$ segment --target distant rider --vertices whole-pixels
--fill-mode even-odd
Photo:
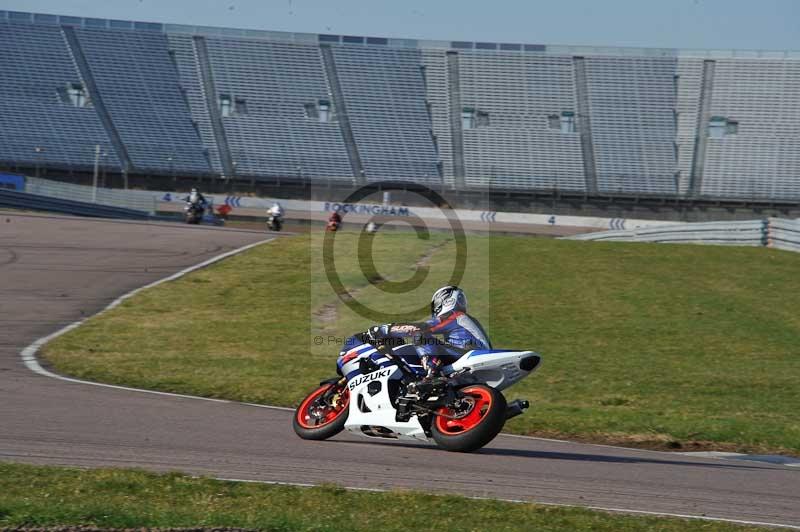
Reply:
[[[192,188],[189,195],[185,199],[185,201],[194,207],[199,207],[204,211],[206,208],[208,203],[206,199],[196,188]]]
[[[279,202],[275,202],[268,210],[268,215],[276,218],[282,220],[284,214],[284,210]]]
[[[229,215],[233,209],[227,204],[223,204],[216,208],[217,216],[223,220],[227,220]]]
[[[330,216],[328,220],[328,230],[338,230],[342,222],[342,218],[338,211],[334,211]]]
[[[423,323],[387,324],[372,327],[367,331],[349,338],[340,354],[339,363],[340,368],[350,354],[361,352],[366,340],[374,342],[392,338],[411,338],[422,363],[424,379],[430,380],[438,376],[440,369],[445,363],[451,364],[467,352],[476,349],[492,349],[488,336],[478,320],[467,314],[467,301],[465,293],[456,286],[446,286],[439,289],[433,294],[431,302],[431,318]],[[378,354],[371,357],[380,360],[383,356]],[[438,335],[444,337],[439,340]]]

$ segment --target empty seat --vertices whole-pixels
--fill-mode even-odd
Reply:
[[[237,99],[243,101],[246,108],[222,118],[237,174],[258,177],[288,177],[345,180],[353,181],[351,166],[337,121],[320,122],[319,118],[307,113],[306,106],[319,106],[320,101],[331,101],[319,48],[315,45],[269,42],[260,40],[208,38],[207,45],[217,93],[228,96],[234,105]]]
[[[437,154],[433,142],[431,120],[427,110],[421,56],[419,50],[388,49],[358,46],[333,46],[337,71],[353,133],[368,181],[403,180],[433,183],[440,183]]]
[[[0,22],[0,69],[6,94],[0,101],[0,160],[19,165],[88,169],[94,165],[96,145],[101,145],[101,165],[119,169],[119,162],[94,107],[90,104],[78,108],[64,98],[67,88],[73,84],[83,86],[83,81],[70,55],[60,28],[56,26],[39,26]]]
[[[587,57],[586,64],[592,135],[597,173],[598,188],[601,192],[620,193],[675,194],[677,190],[676,118],[675,111],[677,103],[676,76],[677,62],[675,58],[619,57]]]
[[[136,170],[169,174],[174,172],[209,174],[211,169],[197,130],[192,121],[187,102],[180,89],[176,68],[169,55],[166,35],[156,32],[83,29],[76,32],[101,96]]]
[[[563,113],[577,113],[575,84],[571,57],[501,52],[460,52],[459,57],[460,82],[462,111],[486,114],[485,122],[477,121],[474,128],[463,128],[465,173],[466,185],[500,189],[504,188],[584,191],[585,183],[580,138],[577,130],[562,130],[560,123]],[[551,120],[555,116],[559,120],[557,127],[553,127]]]

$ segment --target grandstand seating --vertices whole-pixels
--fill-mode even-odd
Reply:
[[[0,101],[0,160],[35,166],[90,168],[94,163],[96,145],[100,144],[103,156],[100,163],[119,168],[119,162],[106,133],[92,106],[79,107],[63,102],[57,91],[73,83],[82,84],[81,76],[71,58],[59,27],[37,26],[0,22],[0,68],[6,95]]]
[[[95,144],[102,147],[101,164],[142,174],[197,175],[351,183],[382,180],[409,180],[452,188],[562,192],[566,193],[800,200],[800,54],[788,52],[687,51],[405,40],[182,26],[0,11],[0,65],[8,95],[0,103],[0,165],[87,169],[94,163]],[[65,90],[80,86],[85,100],[76,106]]]
[[[718,60],[716,64],[711,115],[738,122],[737,133],[708,138],[702,193],[706,195],[763,198],[800,198],[800,61],[768,60],[751,59],[747,60]]]
[[[184,91],[188,103],[202,143],[207,149],[209,163],[213,172],[217,174],[223,174],[224,172],[209,113],[206,103],[203,83],[200,73],[200,67],[194,46],[192,36],[173,34],[168,36],[169,46],[179,70],[179,82]]]
[[[692,169],[694,161],[695,141],[700,110],[700,102],[699,91],[702,83],[703,59],[680,59],[677,66],[677,100],[676,104],[677,122],[676,140],[677,148],[677,161],[678,193],[684,195],[690,192]]]
[[[509,52],[486,53],[475,51],[460,54],[461,103],[463,107],[488,113],[489,125],[463,130],[466,184],[474,186],[490,186],[496,188],[558,189],[576,191],[585,191],[584,173],[578,132],[565,132],[549,127],[549,117],[567,112],[576,113],[576,94],[571,57],[531,55]]]
[[[431,125],[440,164],[440,170],[444,183],[451,187],[455,187],[452,139],[452,133],[450,127],[450,118],[446,55],[443,50],[429,49],[421,49],[421,60],[424,71],[427,101],[429,105]]]
[[[344,179],[352,182],[352,172],[337,121],[320,122],[317,118],[306,116],[305,106],[331,100],[318,46],[254,40],[208,38],[208,48],[217,92],[246,101],[247,113],[223,118],[225,128],[232,155],[237,164],[237,175]]]
[[[90,66],[99,91],[133,163],[134,168],[145,171],[171,173],[176,171],[203,174],[210,173],[209,163],[198,133],[192,121],[188,106],[179,86],[176,68],[169,56],[166,36],[161,33],[146,31],[123,31],[85,29],[77,31],[82,50]]]
[[[338,73],[355,138],[368,180],[395,179],[439,183],[440,179],[435,148],[432,139],[432,126],[426,107],[426,98],[419,51],[343,45],[333,48]]]
[[[675,113],[677,92],[675,82],[677,59],[668,58],[588,57],[587,61],[588,93],[591,112],[591,124],[599,191],[610,193],[634,193],[675,194],[677,190],[676,178],[677,160],[675,152],[676,132]]]

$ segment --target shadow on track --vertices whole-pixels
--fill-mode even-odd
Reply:
[[[500,456],[511,456],[529,458],[597,462],[635,464],[639,463],[700,467],[746,469],[764,469],[773,470],[773,467],[763,467],[733,463],[723,463],[695,462],[666,458],[662,460],[635,457],[615,456],[596,454],[585,454],[548,451],[539,451],[519,449],[491,448],[482,448],[477,454]]]
[[[603,454],[588,454],[503,448],[493,447],[486,447],[473,453],[469,453],[461,456],[479,456],[483,455],[516,457],[536,459],[578,461],[600,463],[645,464],[662,464],[668,466],[678,466],[716,468],[735,469],[774,470],[776,466],[760,466],[737,463],[726,463],[721,460],[717,463],[687,461],[668,457],[664,459],[654,459],[637,457],[615,456]],[[351,444],[396,447],[426,451],[446,452],[431,444],[396,441],[372,440],[332,440],[328,443],[346,445]]]

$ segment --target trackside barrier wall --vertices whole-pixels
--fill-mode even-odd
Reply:
[[[765,246],[792,251],[800,252],[800,220],[792,220],[775,218],[736,222],[717,222],[680,224],[664,227],[645,228],[629,231],[609,231],[578,235],[564,238],[575,240],[646,242],[675,243],[689,243],[746,246]]]
[[[25,192],[37,195],[76,201],[93,203],[142,211],[151,214],[155,214],[156,208],[156,202],[153,198],[141,195],[132,194],[128,191],[120,189],[97,188],[94,195],[92,187],[72,184],[32,177],[28,177],[25,186]]]
[[[375,215],[401,219],[415,217],[425,220],[447,220],[447,213],[437,208],[415,207],[360,202],[356,204],[336,202],[292,200],[243,196],[232,196],[205,194],[206,198],[214,205],[226,204],[235,209],[248,209],[266,217],[266,210],[277,201],[288,211],[288,217],[301,217],[306,213],[321,213],[337,211],[345,216],[350,213],[360,215]],[[482,222],[488,226],[493,223],[579,227],[599,229],[635,229],[658,226],[672,226],[677,222],[632,219],[587,217],[455,209],[451,211],[462,221]],[[163,191],[126,190],[97,188],[97,203],[154,212],[160,205],[181,202],[187,194]],[[26,192],[81,201],[92,201],[92,187],[29,177]]]
[[[691,243],[754,246],[762,246],[767,244],[767,234],[768,220],[753,220],[755,221],[694,223],[682,224],[677,224],[665,227],[658,227],[644,228],[627,231],[610,231],[578,235],[566,238],[577,240],[646,242],[675,243]]]
[[[270,198],[240,197],[213,195],[207,195],[208,199],[213,198],[214,204],[229,203],[233,208],[267,209],[277,200],[287,211],[324,212],[339,212],[346,218],[347,214],[387,216],[401,218],[415,216],[423,220],[447,220],[448,216],[445,211],[438,208],[403,206],[360,202],[356,204],[335,202],[274,199]],[[482,222],[488,224],[497,223],[527,225],[547,225],[607,229],[615,227],[632,229],[646,227],[672,225],[677,222],[631,219],[586,217],[492,211],[483,211],[460,209],[454,209],[448,212],[456,215],[460,221]]]
[[[32,210],[91,217],[133,220],[171,220],[168,218],[154,216],[146,212],[136,210],[84,202],[49,197],[22,192],[0,189],[0,208],[8,208]]]
[[[767,246],[797,252],[800,252],[800,220],[774,219],[770,219],[769,223],[767,239]]]
[[[275,199],[237,196],[205,195],[216,205],[228,204],[234,208],[265,210],[277,201],[291,214],[302,212],[309,213],[340,212],[346,220],[347,214],[382,216],[396,218],[417,217],[425,221],[448,219],[447,213],[439,208],[401,206],[390,204],[386,205],[360,202],[356,204],[335,202]],[[567,216],[540,214],[455,209],[449,212],[455,214],[460,221],[482,222],[488,226],[493,223],[528,225],[546,225],[606,229],[614,227],[625,228],[635,228],[672,225],[677,222],[632,219]],[[169,193],[148,191],[147,194],[155,195],[163,202],[168,195],[173,200],[180,195]]]

